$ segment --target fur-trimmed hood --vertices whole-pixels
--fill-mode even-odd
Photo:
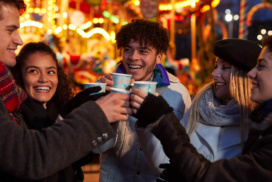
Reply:
[[[249,117],[251,121],[250,121],[252,128],[256,129],[257,130],[262,131],[267,129],[272,126],[272,99],[269,100],[261,104],[257,107],[254,110]]]
[[[262,131],[267,129],[271,127],[272,125],[272,110],[271,113],[270,113],[264,118],[262,122],[255,122],[250,119],[248,121],[250,124],[251,128],[253,128],[257,130]]]

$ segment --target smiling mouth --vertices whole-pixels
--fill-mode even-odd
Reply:
[[[15,52],[15,50],[13,49],[8,49],[9,51],[10,52],[14,54]]]
[[[138,70],[143,68],[143,66],[135,65],[128,65],[130,71],[133,72],[138,71]]]
[[[215,83],[215,88],[218,89],[224,86],[226,84],[222,83]]]
[[[48,92],[50,89],[50,87],[34,87],[34,90],[41,92]]]

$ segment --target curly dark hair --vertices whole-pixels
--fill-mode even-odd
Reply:
[[[263,47],[267,46],[270,52],[272,52],[272,36],[269,36],[265,38],[262,43],[262,47]]]
[[[156,49],[157,53],[166,53],[167,50],[169,45],[169,35],[167,29],[163,27],[158,23],[153,21],[141,19],[133,19],[132,22],[128,24],[123,26],[117,34],[116,36],[117,46],[119,48],[123,48],[129,44],[129,43],[132,39],[140,43],[140,45],[147,45],[152,47]]]
[[[16,58],[16,64],[11,70],[12,74],[13,74],[17,84],[23,88],[24,88],[24,86],[22,76],[22,68],[26,60],[33,54],[38,52],[47,54],[51,56],[55,62],[57,66],[57,70],[58,84],[56,92],[53,97],[52,99],[58,108],[62,109],[63,107],[72,97],[73,96],[71,88],[69,86],[69,82],[67,76],[64,72],[62,68],[58,63],[58,61],[55,52],[46,44],[42,42],[32,42],[27,44],[21,49],[21,50],[19,54]]]
[[[0,21],[3,17],[3,12],[2,7],[3,9],[4,5],[8,5],[13,6],[17,8],[21,16],[26,10],[26,3],[25,5],[24,0],[0,0]]]

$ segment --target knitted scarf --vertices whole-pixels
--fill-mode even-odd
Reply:
[[[25,92],[18,86],[17,86],[13,77],[11,73],[7,67],[0,61],[0,96],[1,96],[10,115],[12,121],[13,121],[17,124],[18,124],[14,116],[14,113],[19,109],[21,104],[26,100],[27,96]]]
[[[209,89],[202,98],[200,102],[199,108],[199,112],[201,117],[200,122],[207,125],[216,126],[232,126],[239,125],[240,123],[240,113],[238,104],[235,100],[231,100],[226,104],[228,105],[221,105],[218,99],[214,97],[214,93],[212,89]]]

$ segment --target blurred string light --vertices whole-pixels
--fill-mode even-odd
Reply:
[[[113,23],[118,24],[119,22],[119,20],[116,16],[112,15],[107,11],[103,11],[102,15],[106,18],[109,18]]]
[[[263,36],[259,34],[258,36],[257,34],[257,38],[259,41],[263,39]]]
[[[39,28],[43,28],[43,24],[39,22],[35,21],[26,21],[21,23],[20,24],[20,28],[31,26]]]
[[[140,5],[140,1],[138,0],[132,0],[132,2],[135,6],[139,6]]]
[[[233,18],[235,21],[239,20],[239,15],[237,14],[233,16]]]
[[[227,14],[225,15],[225,19],[227,22],[231,22],[233,18],[232,14]]]
[[[265,35],[267,33],[266,29],[261,29],[260,33],[261,31],[261,34]]]
[[[191,7],[191,0],[183,0],[185,1],[176,2],[175,4],[175,8],[176,10],[188,7]],[[169,4],[162,4],[159,6],[159,10],[162,11],[170,11],[172,10],[172,6],[169,2]],[[200,10],[201,13],[203,13],[210,10],[211,7],[208,5],[204,5]],[[215,8],[220,2],[220,0],[212,0],[211,4],[212,8]],[[199,3],[201,1],[199,0],[195,0],[195,4]]]
[[[81,28],[77,28],[75,25],[71,24],[69,26],[65,25],[57,27],[54,32],[55,34],[59,34],[63,30],[69,29],[70,30],[75,31],[83,38],[89,38],[95,34],[101,34],[105,39],[109,41],[111,40],[113,43],[115,40],[115,34],[116,33],[112,32],[110,34],[105,30],[103,28],[99,28],[99,27],[91,29],[90,31],[86,32],[82,29]]]
[[[261,41],[262,39],[268,36],[271,36],[272,34],[272,30],[267,30],[263,28],[262,28],[257,36],[257,40]]]

